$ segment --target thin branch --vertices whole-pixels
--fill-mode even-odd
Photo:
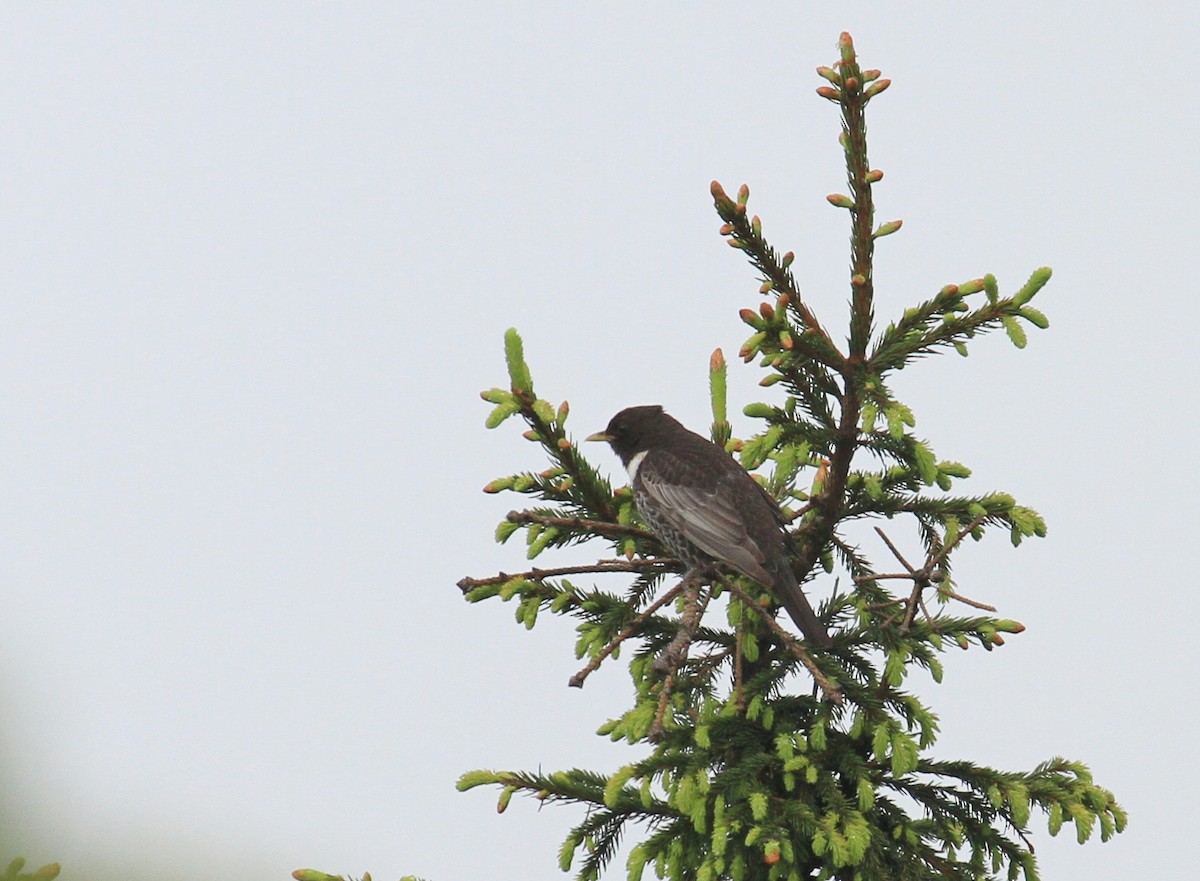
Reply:
[[[988,519],[988,515],[984,514],[978,516],[966,527],[960,530],[958,534],[951,543],[943,547],[941,551],[935,556],[930,558],[927,564],[926,568],[931,568],[940,564],[963,540],[967,535],[971,533]]]
[[[907,572],[864,576],[855,579],[856,583],[865,583],[885,579],[912,579],[913,587],[907,600],[904,604],[904,613],[901,618],[900,630],[903,634],[908,632],[915,618],[918,607],[930,621],[934,619],[923,601],[923,590],[934,585],[941,595],[955,599],[973,607],[992,612],[998,611],[994,607],[961,595],[944,585],[945,573],[937,569],[965,537],[987,519],[987,515],[977,516],[965,529],[959,532],[953,541],[936,551],[931,548],[923,565],[918,569],[913,568],[882,529],[878,526],[874,529]]]
[[[908,572],[910,577],[917,574],[917,570],[912,567],[893,543],[880,527],[877,526],[873,528],[892,552],[895,557],[904,567]],[[897,577],[906,577],[902,575]],[[880,576],[884,578],[889,576]]]
[[[929,611],[924,601],[922,588],[918,586],[914,586],[913,593],[906,608],[906,612],[904,620],[901,626],[901,632],[907,634],[915,617],[915,610],[918,605],[928,620],[932,621],[933,617]]]
[[[991,612],[998,612],[997,608],[991,605],[965,597],[946,587],[938,586],[938,592],[943,595],[951,598],[978,609]]]

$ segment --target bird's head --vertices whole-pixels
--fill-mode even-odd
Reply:
[[[679,425],[674,419],[665,413],[660,405],[644,405],[624,409],[613,417],[604,431],[588,436],[587,441],[607,441],[625,464],[639,452],[644,452],[657,443],[660,437]]]

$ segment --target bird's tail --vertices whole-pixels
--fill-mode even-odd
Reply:
[[[813,609],[796,580],[791,568],[786,563],[779,567],[775,581],[775,596],[789,614],[806,639],[827,648],[832,644],[832,640],[826,628],[818,619]]]

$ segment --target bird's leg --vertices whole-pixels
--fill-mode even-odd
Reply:
[[[654,744],[660,741],[664,732],[663,723],[669,703],[675,678],[675,671],[671,671],[666,676],[661,686],[658,704],[653,721],[647,732],[647,739]]]
[[[656,657],[653,664],[654,671],[665,675],[660,688],[659,699],[654,718],[647,734],[647,739],[654,743],[661,740],[664,730],[664,720],[669,707],[672,691],[679,669],[686,657],[711,593],[701,601],[700,586],[709,566],[690,568],[673,593],[683,592],[685,599],[685,606],[677,635]]]
[[[672,642],[657,655],[653,664],[654,672],[673,675],[686,658],[703,612],[703,605],[700,598],[700,582],[708,567],[692,567],[685,574],[680,586],[685,598],[685,606],[680,621],[680,628]]]

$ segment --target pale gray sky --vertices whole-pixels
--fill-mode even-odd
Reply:
[[[797,277],[827,325],[845,316],[846,216],[823,199],[844,187],[835,108],[812,94],[841,30],[853,32],[863,62],[895,80],[869,118],[880,218],[906,221],[878,250],[878,314],[883,321],[944,285],[993,271],[1008,292],[1044,263],[1056,274],[1036,303],[1053,321],[1019,353],[1002,336],[978,342],[970,359],[928,359],[896,384],[938,455],[972,465],[971,490],[1006,489],[1047,516],[1051,534],[1016,551],[999,534],[959,555],[958,584],[1029,626],[1000,651],[949,654],[945,686],[914,680],[944,723],[939,753],[1021,770],[1059,753],[1086,761],[1131,813],[1130,830],[1106,845],[1035,836],[1046,879],[1191,878],[1186,845],[1193,833],[1197,589],[1194,584],[1194,364],[1200,312],[1189,260],[1198,237],[1197,115],[1188,78],[1200,22],[1194,2],[952,4],[225,4],[8,4],[0,15],[0,212],[0,462],[0,701],[0,855],[62,861],[68,877],[284,879],[296,867],[439,879],[557,877],[557,845],[578,814],[517,801],[498,817],[492,792],[455,793],[457,775],[471,768],[617,768],[627,752],[592,733],[629,700],[628,676],[612,665],[574,691],[571,624],[547,619],[528,634],[502,604],[464,605],[456,580],[522,566],[522,548],[492,545],[493,524],[520,500],[478,493],[491,477],[542,464],[514,425],[486,433],[478,389],[503,383],[502,331],[519,326],[539,391],[571,402],[575,436],[597,430],[624,404],[659,402],[697,428],[707,422],[706,359],[716,345],[732,354],[747,334],[736,311],[758,301],[752,270],[719,238],[707,184],[748,184],[771,241],[796,253]],[[768,398],[751,367],[734,367],[732,403]]]

